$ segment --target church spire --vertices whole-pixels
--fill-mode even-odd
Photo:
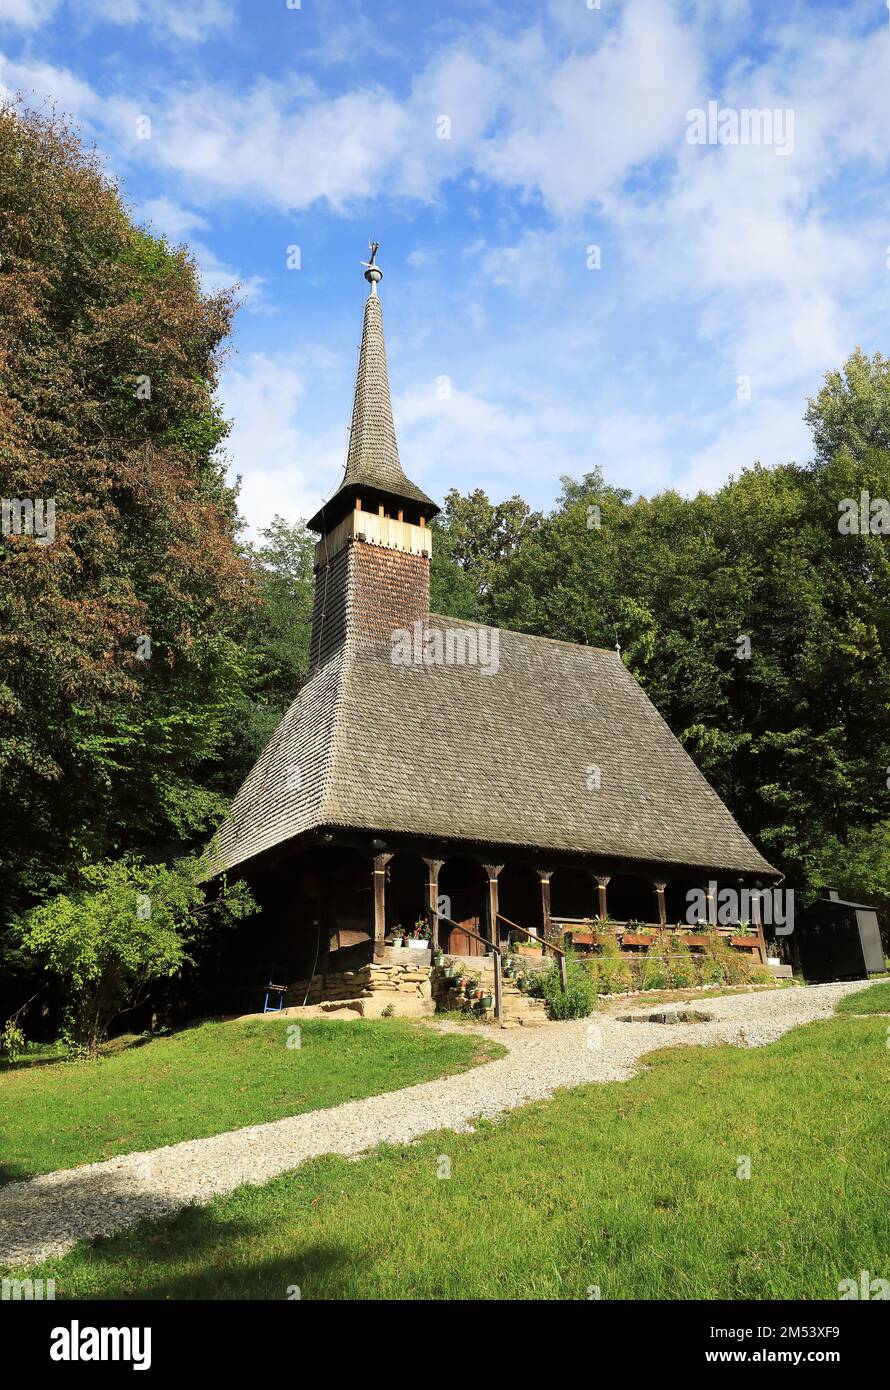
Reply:
[[[370,242],[370,261],[362,263],[371,289],[365,304],[361,344],[345,473],[339,489],[325,506],[307,523],[312,530],[325,532],[359,501],[363,506],[383,507],[419,513],[426,521],[440,510],[427,495],[407,478],[400,462],[391,403],[380,299],[376,290],[384,274],[375,261],[380,243]]]

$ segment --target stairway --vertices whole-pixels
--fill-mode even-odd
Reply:
[[[539,1026],[549,1021],[545,1001],[525,995],[512,980],[502,979],[502,1014],[501,1025],[505,1027],[528,1026]],[[480,986],[484,992],[494,995],[494,968],[490,957],[464,957],[464,962],[474,973],[480,975]],[[493,1010],[489,1010],[488,1017],[494,1019]]]

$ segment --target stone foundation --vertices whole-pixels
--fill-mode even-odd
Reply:
[[[285,1000],[286,1007],[308,1005],[358,1001],[364,1017],[398,1016],[403,1017],[422,1017],[435,1013],[431,975],[435,972],[428,966],[417,966],[412,962],[387,962],[371,963],[351,971],[313,976],[311,981],[305,980],[289,983]]]

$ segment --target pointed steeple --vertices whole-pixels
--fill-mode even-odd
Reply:
[[[379,243],[371,243],[371,259],[366,265],[365,276],[371,287],[365,306],[361,344],[345,474],[338,490],[308,523],[310,529],[325,532],[359,501],[367,508],[381,506],[418,513],[427,520],[439,511],[438,506],[404,474],[399,457],[389,387],[381,307],[376,287],[384,275],[375,262]]]

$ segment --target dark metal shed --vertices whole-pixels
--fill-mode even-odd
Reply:
[[[808,981],[819,982],[862,979],[885,970],[885,960],[877,912],[873,906],[841,900],[836,889],[823,889],[824,894],[796,916],[794,930],[790,939],[791,952],[795,967]]]

